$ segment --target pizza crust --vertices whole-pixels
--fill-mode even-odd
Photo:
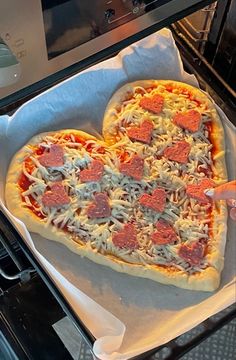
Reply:
[[[102,131],[104,139],[108,145],[112,145],[116,143],[118,134],[116,123],[115,109],[119,108],[122,105],[123,101],[127,100],[127,94],[133,94],[133,87],[140,86],[146,88],[154,86],[157,83],[157,80],[141,80],[130,83],[126,84],[117,90],[113,95],[109,101],[105,110],[104,114],[103,123],[103,127]]]
[[[148,265],[144,267],[140,264],[133,264],[125,262],[112,255],[104,255],[96,251],[90,246],[83,245],[73,239],[70,233],[67,233],[51,225],[47,225],[28,208],[23,205],[21,198],[21,192],[16,190],[16,184],[18,181],[18,177],[22,170],[22,162],[31,152],[30,146],[39,143],[45,136],[55,134],[52,132],[38,135],[32,138],[27,145],[22,148],[13,158],[9,167],[6,184],[6,189],[5,196],[8,209],[18,218],[24,222],[30,232],[39,234],[47,239],[63,244],[73,252],[81,256],[89,259],[98,264],[110,267],[114,270],[122,273],[126,273],[130,275],[146,278],[168,285],[174,285],[183,288],[193,290],[212,291],[216,289],[219,285],[220,278],[219,273],[213,266],[208,268],[204,273],[189,276],[182,271],[171,271],[164,267],[158,266]],[[85,138],[96,139],[78,130],[77,135]],[[75,133],[75,130],[63,130],[63,132],[68,134],[72,131]],[[218,262],[218,255],[215,256]],[[218,264],[222,266],[222,261]]]
[[[95,251],[90,247],[82,246],[70,239],[64,234],[56,233],[54,238],[53,231],[51,240],[57,241],[67,246],[71,251],[89,259],[98,264],[110,267],[114,270],[122,273],[126,273],[130,275],[150,279],[166,285],[172,285],[191,290],[212,291],[216,290],[218,288],[220,281],[220,272],[214,267],[209,267],[203,272],[188,276],[185,272],[181,271],[172,270],[156,265],[148,265],[144,266],[140,264],[133,264],[122,261],[122,260],[110,255],[103,255]],[[48,236],[47,230],[42,236]]]
[[[98,140],[93,136],[82,131],[73,129],[64,129],[57,131],[51,132],[47,132],[39,134],[30,139],[28,143],[18,151],[12,159],[10,164],[8,170],[6,181],[5,194],[5,198],[8,209],[17,217],[23,221],[26,225],[29,231],[41,233],[45,225],[28,207],[24,206],[21,196],[21,192],[18,185],[19,176],[22,171],[22,164],[25,158],[29,156],[32,152],[32,146],[39,144],[46,136],[51,136],[62,133],[64,135],[72,133],[86,140],[91,139],[97,142],[102,144],[102,142]]]
[[[213,158],[214,162],[214,167],[213,171],[214,179],[217,185],[227,181],[227,172],[225,160],[225,147],[224,130],[219,116],[213,103],[209,100],[208,96],[199,89],[187,84],[170,80],[140,80],[125,85],[116,91],[111,98],[107,106],[104,114],[103,131],[103,135],[106,142],[111,145],[115,144],[119,139],[116,123],[115,109],[120,107],[123,101],[127,100],[127,94],[133,94],[133,88],[139,86],[145,88],[156,86],[157,84],[183,87],[193,93],[195,98],[200,101],[207,103],[208,108],[213,110],[211,140],[214,144],[215,148],[215,153]],[[200,277],[199,274],[187,276],[188,280],[184,280],[182,275],[174,274],[175,282],[175,286],[183,287],[183,284],[191,286],[191,289],[197,289],[200,283],[205,281],[205,285],[208,290],[213,289],[211,282],[215,283],[216,288],[216,283],[219,282],[220,274],[224,265],[224,256],[227,231],[227,206],[225,201],[219,201],[215,203],[213,211],[212,232],[211,247],[207,256],[208,263],[212,266],[202,272]],[[164,272],[160,271],[166,280],[169,281],[169,276]],[[155,276],[155,270],[151,276]],[[211,280],[211,276],[216,279]]]
[[[52,240],[63,244],[73,252],[83,257],[85,257],[98,264],[106,266],[118,272],[125,273],[134,276],[150,279],[166,285],[173,285],[184,289],[204,291],[213,291],[218,288],[220,281],[220,274],[215,267],[209,267],[202,272],[192,275],[188,275],[183,271],[179,271],[175,269],[170,269],[156,265],[148,265],[144,266],[140,264],[127,263],[112,255],[104,255],[91,248],[91,246],[82,245],[72,239],[71,235],[64,232],[51,225],[47,226],[42,226],[43,224],[37,221],[36,216],[30,220],[30,225],[26,225],[30,231],[39,234],[49,240]]]
[[[176,269],[171,269],[163,266],[155,265],[149,265],[133,264],[126,262],[121,259],[109,254],[104,255],[93,249],[89,243],[85,246],[78,238],[78,242],[74,240],[71,234],[63,231],[50,224],[48,226],[28,208],[22,203],[21,192],[17,185],[19,176],[22,170],[22,162],[32,151],[30,147],[41,142],[45,136],[59,133],[70,134],[71,132],[85,139],[92,139],[104,145],[103,143],[92,136],[78,130],[70,129],[53,132],[43,133],[32,138],[29,143],[16,153],[11,162],[7,176],[5,197],[8,208],[13,214],[25,223],[29,231],[37,233],[46,238],[66,245],[70,250],[99,264],[107,266],[117,271],[157,281],[163,284],[174,285],[183,288],[192,290],[213,291],[219,286],[220,280],[220,273],[223,267],[224,261],[224,251],[226,239],[226,234],[227,208],[225,202],[221,201],[216,204],[213,214],[213,235],[211,241],[211,245],[207,259],[210,266],[200,272],[190,275],[183,271]],[[133,86],[151,87],[156,84],[157,80],[145,80],[125,85],[114,94],[107,106],[104,117],[103,132],[106,144],[114,144],[116,141],[117,130],[114,126],[114,107],[121,104],[125,99],[127,93],[132,91]],[[226,181],[226,169],[224,153],[224,131],[218,114],[215,112],[214,123],[212,137],[217,147],[214,175],[221,181]],[[186,84],[183,86],[194,92],[195,96],[200,100],[208,101],[209,107],[215,107],[201,91]],[[157,81],[165,84],[174,84],[168,80],[166,81]]]

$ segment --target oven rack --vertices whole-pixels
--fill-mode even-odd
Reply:
[[[172,340],[166,344],[150,352],[146,356],[139,358],[134,358],[137,360],[153,360],[160,358],[154,356],[158,354],[161,356],[160,359],[165,360],[176,360],[182,358],[185,354],[189,352],[204,341],[230,322],[236,318],[236,303],[219,313],[207,319],[200,324],[192,330]]]
[[[200,88],[208,92],[213,99],[217,104],[225,113],[228,117],[231,123],[236,127],[236,120],[235,116],[236,110],[236,93],[218,73],[200,52],[200,51],[195,48],[187,38],[185,35],[180,32],[175,24],[171,24],[170,27],[173,36],[180,53],[184,66],[189,73],[195,75],[200,85]]]
[[[0,239],[3,238],[6,245],[12,250],[8,253],[14,263],[16,258],[20,264],[21,262],[19,255],[13,245],[15,243],[17,243],[29,262],[37,272],[53,295],[65,313],[72,321],[83,338],[90,347],[91,347],[95,340],[94,336],[91,333],[77,316],[66,299],[42,266],[34,255],[30,250],[13,224],[5,213],[0,209],[0,225],[1,235]],[[28,271],[29,274],[32,270],[32,268],[23,268],[21,264],[19,271],[15,276],[19,275],[23,271]],[[28,279],[32,278],[30,275]]]

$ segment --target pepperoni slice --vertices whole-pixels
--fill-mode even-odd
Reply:
[[[130,224],[125,224],[122,230],[113,234],[112,239],[114,245],[120,248],[125,248],[133,250],[134,249],[138,248],[139,246],[137,239],[137,236],[135,227],[133,224],[129,223]]]
[[[205,249],[204,245],[198,242],[194,242],[196,243],[192,243],[190,246],[183,244],[181,246],[178,253],[180,257],[184,259],[186,261],[191,265],[198,265],[203,258],[204,256]]]
[[[206,178],[204,179],[202,179],[199,184],[188,184],[186,188],[186,193],[188,197],[195,199],[202,203],[207,203],[211,202],[211,199],[205,195],[204,191],[207,189],[214,187],[215,185],[213,180]]]
[[[163,212],[166,202],[166,193],[164,189],[162,188],[158,188],[153,191],[152,195],[146,194],[141,195],[141,196],[139,199],[140,204],[146,207],[150,208],[155,211],[159,212]]]
[[[102,162],[99,160],[93,160],[90,165],[88,169],[85,169],[80,172],[80,178],[81,182],[96,182],[100,181],[103,175],[104,170],[104,166]]]
[[[143,175],[144,165],[144,160],[140,157],[138,155],[134,155],[130,160],[129,162],[121,163],[119,168],[120,172],[124,174],[125,175],[130,176],[137,180],[141,180]]]
[[[152,122],[148,120],[144,120],[140,127],[133,127],[127,130],[128,137],[132,140],[134,141],[138,141],[143,143],[150,144],[152,132],[154,127]]]
[[[158,114],[162,111],[164,103],[164,97],[158,94],[155,95],[151,97],[143,97],[140,101],[139,105],[144,109],[152,112],[156,114]]]
[[[88,206],[87,210],[87,214],[89,218],[93,219],[100,218],[105,218],[110,216],[111,215],[111,211],[110,206],[108,200],[108,196],[104,193],[98,193],[94,195],[94,202]]]
[[[63,160],[64,153],[63,149],[60,145],[56,144],[52,144],[49,150],[49,153],[45,153],[38,158],[40,164],[46,167],[59,167],[63,165],[64,163],[64,158]]]
[[[164,220],[160,219],[156,224],[157,231],[154,232],[151,236],[152,243],[155,245],[162,245],[171,244],[178,240],[177,237],[177,236],[174,230],[170,224]]]
[[[181,113],[178,113],[174,116],[173,121],[176,125],[191,132],[196,132],[199,130],[201,123],[201,115],[198,111],[194,110],[189,110],[189,111]]]
[[[51,190],[44,193],[42,197],[42,202],[44,206],[49,207],[60,207],[62,206],[70,203],[70,199],[65,190],[63,184],[59,182],[56,182],[51,185]]]
[[[184,141],[179,141],[174,144],[173,146],[167,147],[164,151],[164,155],[167,159],[178,162],[184,164],[185,164],[188,162],[188,158],[190,151],[191,147],[189,143],[183,140]]]

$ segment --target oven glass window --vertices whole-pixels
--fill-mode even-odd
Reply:
[[[44,21],[45,33],[48,55],[48,59],[51,59],[80,45],[99,35],[99,32],[97,24],[91,16],[91,5],[90,1],[70,0],[42,0],[43,17]]]
[[[171,0],[144,0],[136,3],[130,0],[114,0],[110,1],[92,0],[41,0],[42,4],[43,15],[47,48],[48,54],[48,58],[51,59],[72,49],[88,41],[138,17],[153,10],[157,7],[169,2]]]

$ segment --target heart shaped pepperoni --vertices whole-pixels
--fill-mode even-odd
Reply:
[[[138,141],[143,143],[150,144],[152,132],[154,127],[152,122],[148,120],[144,120],[140,127],[133,127],[127,130],[128,137],[132,140],[134,141]]]
[[[174,116],[173,121],[176,125],[191,132],[196,132],[199,130],[201,122],[201,115],[198,111],[194,110],[189,110],[189,111],[181,113],[178,113]]]
[[[155,211],[159,212],[163,212],[166,202],[166,193],[164,189],[162,188],[158,188],[153,191],[152,195],[146,194],[141,195],[141,196],[139,199],[140,204],[146,207],[150,208]]]
[[[164,100],[163,96],[157,94],[151,97],[143,97],[140,101],[139,105],[144,109],[152,112],[158,114],[161,112],[164,104]]]
[[[85,169],[80,172],[80,178],[81,182],[96,182],[100,181],[103,175],[104,167],[103,163],[99,160],[93,160],[90,165],[88,169]]]
[[[60,207],[62,206],[70,203],[70,199],[66,192],[62,183],[58,182],[51,184],[51,190],[44,193],[42,197],[42,202],[44,206],[49,207]]]
[[[63,149],[60,145],[56,144],[52,144],[49,150],[49,153],[46,153],[40,156],[38,159],[41,165],[45,166],[46,167],[59,167],[63,165],[64,163],[64,158],[63,160],[64,153]]]
[[[87,214],[89,218],[93,219],[100,218],[105,218],[110,216],[111,215],[111,211],[107,195],[104,193],[98,193],[94,195],[94,202],[88,206],[87,210]]]
[[[207,203],[211,202],[211,199],[205,195],[204,191],[207,189],[214,187],[215,185],[213,180],[205,178],[206,179],[202,179],[199,184],[188,184],[186,188],[186,193],[188,197],[195,199],[202,203]]]
[[[162,245],[171,244],[178,240],[177,236],[174,230],[170,224],[164,220],[160,219],[156,224],[157,231],[154,232],[151,236],[152,243],[155,245]]]
[[[139,247],[139,243],[138,245],[136,230],[134,225],[129,223],[130,224],[125,224],[122,230],[113,234],[112,239],[114,245],[120,248],[125,248],[133,250]]]
[[[164,155],[167,159],[181,163],[185,164],[188,162],[188,158],[190,151],[191,147],[189,143],[183,140],[184,141],[179,141],[174,144],[173,146],[167,147],[164,151]]]
[[[192,243],[190,246],[183,244],[182,244],[178,252],[179,256],[192,265],[198,265],[203,258],[204,256],[205,249],[204,245],[198,242],[194,242],[196,243]]]
[[[144,165],[144,160],[140,157],[138,155],[134,155],[130,160],[130,161],[125,163],[121,163],[119,168],[120,172],[124,174],[125,175],[130,176],[137,180],[141,180],[143,175]]]

